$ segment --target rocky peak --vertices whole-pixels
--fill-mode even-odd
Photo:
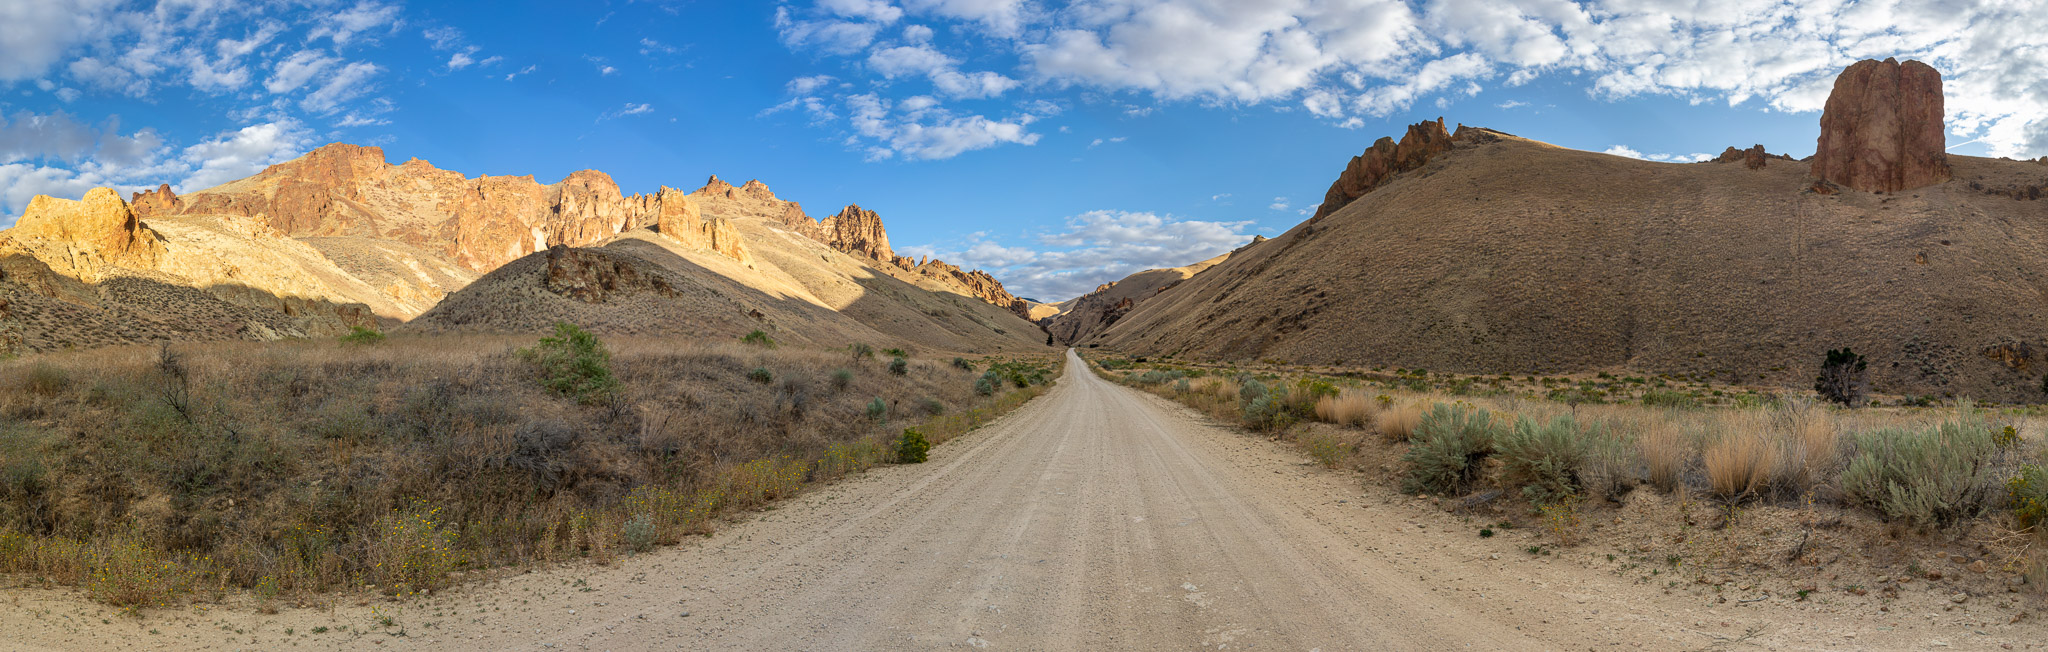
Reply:
[[[156,191],[145,191],[132,193],[131,201],[131,210],[141,217],[163,214],[175,214],[179,212],[180,204],[179,199],[168,184],[161,184]]]
[[[1918,61],[1899,62],[1889,58],[1883,61],[1865,60],[1852,65],[1839,75],[1824,108],[1816,151],[1811,169],[1814,176],[1824,181],[1865,192],[1895,192],[1939,183],[1952,178],[1945,151],[1943,100],[1940,74],[1934,68]]]
[[[1747,149],[1740,149],[1730,146],[1719,156],[1711,161],[1715,163],[1726,163],[1739,162],[1743,163],[1746,169],[1755,170],[1765,168],[1769,159],[1776,159],[1789,161],[1794,159],[1786,155],[1777,155],[1769,154],[1760,143]]]
[[[1329,189],[1324,200],[1310,221],[1315,222],[1384,184],[1394,175],[1421,167],[1437,154],[1451,149],[1455,138],[1446,129],[1443,118],[1411,125],[1398,142],[1389,137],[1382,137],[1360,155],[1352,158],[1344,171]]]
[[[835,249],[851,254],[860,255],[874,260],[894,263],[896,257],[889,243],[881,220],[875,212],[863,209],[857,205],[850,204],[838,213],[820,222],[825,238],[821,241]]]
[[[5,233],[17,239],[41,239],[61,247],[70,253],[70,260],[62,262],[78,273],[73,276],[91,276],[90,269],[107,264],[144,268],[153,265],[162,249],[162,237],[142,223],[116,190],[103,187],[90,190],[78,201],[40,195],[34,197],[14,227]]]

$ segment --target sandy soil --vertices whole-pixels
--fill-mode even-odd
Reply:
[[[1909,594],[1887,604],[1809,601],[1767,592],[1724,601],[1669,589],[1566,556],[1529,556],[1525,531],[1483,540],[1442,509],[1313,466],[1282,445],[1215,425],[1188,409],[1099,380],[1075,358],[1057,389],[1001,422],[936,449],[926,465],[886,467],[802,497],[693,543],[604,566],[576,565],[480,582],[421,601],[340,605],[266,615],[241,607],[192,608],[123,617],[65,590],[0,590],[0,639],[19,649],[935,649],[1517,649],[2026,649],[2048,640],[2040,620],[1972,615],[1988,597],[1955,604],[1947,595]]]

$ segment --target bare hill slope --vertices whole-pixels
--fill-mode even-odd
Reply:
[[[1231,254],[1224,254],[1183,267],[1146,270],[1134,273],[1121,280],[1105,284],[1088,294],[1057,304],[1059,312],[1044,322],[1048,331],[1060,342],[1072,343],[1084,341],[1104,331],[1133,310],[1135,306],[1228,259]]]
[[[1873,382],[1881,391],[1967,395],[1998,400],[2039,398],[2048,354],[2048,206],[2026,190],[2044,185],[2048,168],[2038,163],[1953,156],[1953,180],[1896,194],[1867,193],[1814,183],[1804,163],[1768,158],[1759,169],[1733,162],[1670,165],[1566,149],[1489,131],[1461,128],[1452,146],[1416,168],[1393,176],[1340,209],[1258,244],[1133,310],[1093,342],[1138,354],[1412,367],[1472,373],[1533,373],[1608,370],[1706,374],[1724,380],[1805,385],[1827,349],[1848,346],[1870,357]]]

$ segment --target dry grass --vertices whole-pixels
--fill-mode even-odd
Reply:
[[[112,604],[150,607],[164,595],[194,596],[198,587],[307,592],[370,584],[396,596],[436,590],[456,571],[584,558],[602,563],[633,549],[711,530],[720,516],[787,498],[809,483],[836,478],[888,460],[886,443],[906,426],[919,426],[935,444],[977,427],[1044,390],[1038,386],[982,398],[974,390],[978,374],[937,360],[913,360],[901,375],[859,364],[839,383],[844,353],[635,338],[608,341],[619,389],[612,399],[587,405],[543,389],[533,367],[511,353],[532,339],[482,336],[393,337],[382,344],[358,347],[329,342],[229,343],[176,346],[167,365],[155,348],[117,347],[0,364],[0,572],[27,573],[86,588]],[[762,366],[775,372],[771,384],[748,380],[748,371]],[[866,406],[878,398],[885,409],[871,419]]]
[[[1637,448],[1644,464],[1646,477],[1649,484],[1663,491],[1671,491],[1677,488],[1682,480],[1682,475],[1692,460],[1694,452],[1689,439],[1677,424],[1666,420],[1650,420],[1637,440]]]
[[[1380,413],[1376,421],[1377,428],[1383,437],[1389,441],[1399,442],[1408,441],[1420,423],[1426,410],[1426,403],[1421,400],[1400,405]]]
[[[1769,486],[1781,466],[1784,453],[1782,439],[1772,434],[1767,414],[1745,413],[1729,419],[1726,430],[1703,450],[1702,460],[1709,487],[1713,495],[1726,500],[1738,500],[1760,496]]]
[[[1319,420],[1340,425],[1354,427],[1363,427],[1374,420],[1377,410],[1372,396],[1362,390],[1352,389],[1342,390],[1337,396],[1326,396],[1317,400],[1314,411]]]

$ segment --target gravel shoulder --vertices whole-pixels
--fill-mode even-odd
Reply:
[[[604,566],[577,564],[479,582],[420,601],[296,609],[268,615],[233,606],[120,616],[67,590],[0,590],[0,638],[16,649],[846,649],[1430,649],[1694,649],[1753,645],[1773,649],[2024,649],[2048,640],[2043,627],[2030,621],[1987,631],[1894,612],[1832,608],[1783,598],[1715,604],[1562,558],[1523,555],[1508,538],[1481,539],[1443,510],[1311,465],[1288,447],[1220,426],[1169,401],[1103,382],[1072,356],[1059,386],[1001,421],[934,450],[928,464],[879,468],[731,524],[710,537]]]

